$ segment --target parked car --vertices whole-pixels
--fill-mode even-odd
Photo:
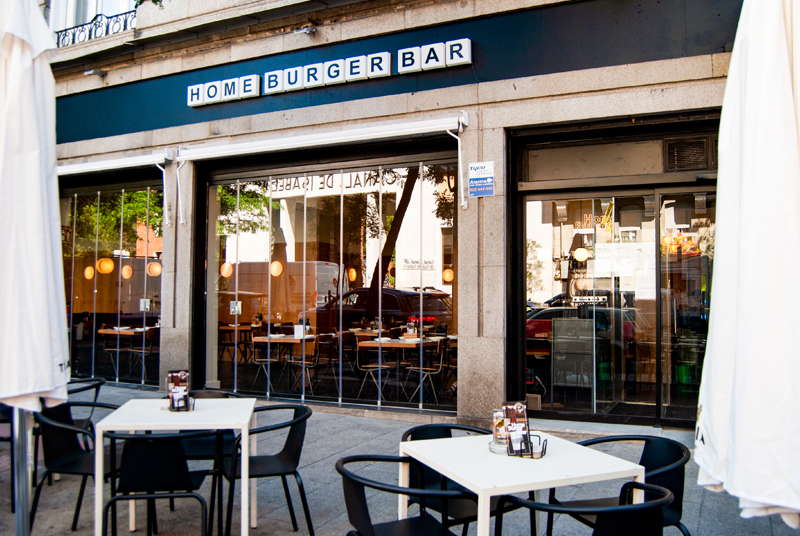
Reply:
[[[420,290],[410,289],[383,288],[381,309],[383,321],[387,328],[407,324],[409,317],[420,317]],[[426,288],[422,293],[422,315],[437,318],[433,323],[436,329],[452,332],[453,306],[451,297],[448,293],[432,288]],[[375,318],[377,311],[369,311],[369,298],[370,288],[362,287],[346,293],[342,298],[342,327],[347,328]],[[339,312],[339,300],[335,298],[328,303],[306,312],[311,324],[321,331],[328,331],[338,326]]]

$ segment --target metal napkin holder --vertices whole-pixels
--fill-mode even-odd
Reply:
[[[547,445],[547,439],[542,439],[542,437],[537,434],[533,434],[525,433],[520,443],[521,447],[518,451],[514,449],[511,439],[509,438],[507,447],[508,455],[518,457],[534,459],[538,459],[542,458],[546,455]],[[532,442],[531,437],[537,438],[537,443],[535,447]]]

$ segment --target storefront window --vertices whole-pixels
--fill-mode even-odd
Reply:
[[[160,317],[162,196],[160,191],[148,188],[140,191],[116,190],[69,196],[61,199],[62,239],[66,291],[71,329],[70,340],[72,375],[80,377],[104,377],[112,381],[158,384],[159,364]]]
[[[536,201],[526,202],[526,302],[526,392],[542,396],[542,409],[547,410],[633,416],[655,416],[658,404],[664,418],[692,420],[695,409],[707,333],[713,257],[715,196],[712,191],[674,195],[654,195]]]
[[[455,164],[424,164],[406,167],[374,168],[280,176],[209,186],[208,296],[207,317],[207,381],[218,381],[222,388],[289,397],[298,396],[356,403],[452,407],[456,404],[457,344],[454,299],[457,282],[455,205]]]

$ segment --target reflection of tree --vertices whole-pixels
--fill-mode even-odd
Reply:
[[[537,249],[542,246],[534,240],[528,238],[526,247],[527,251],[526,269],[527,267],[526,283],[527,291],[530,293],[545,289],[542,277],[543,262],[539,259]]]
[[[110,254],[113,249],[120,249],[120,231],[122,235],[122,249],[136,251],[136,243],[139,238],[137,231],[138,224],[148,222],[148,191],[102,194],[97,198],[87,197],[78,203],[76,210],[75,230],[76,236],[84,240],[76,240],[74,255],[93,252],[97,249],[99,254]],[[163,197],[161,191],[149,190],[149,225],[156,237],[161,236],[163,219]],[[120,220],[122,216],[122,227],[120,230]],[[95,233],[98,238],[95,244]]]
[[[238,189],[238,230],[242,233],[254,233],[269,230],[269,208],[268,185],[267,181],[255,181],[240,185]],[[217,235],[235,235],[237,230],[237,184],[232,184],[218,186],[217,190],[219,203],[220,215],[217,224]],[[273,209],[280,209],[280,202],[276,200],[272,204]]]
[[[411,200],[415,185],[418,180],[427,181],[438,187],[447,181],[447,189],[435,188],[436,206],[434,213],[438,218],[452,224],[454,216],[454,197],[450,185],[450,180],[455,180],[452,172],[453,166],[435,166],[423,166],[420,178],[420,167],[412,167],[405,170],[405,179],[401,185],[401,191],[392,222],[387,232],[386,240],[381,253],[381,262],[376,264],[370,286],[370,292],[368,308],[374,315],[377,311],[378,295],[378,289],[384,280],[386,273],[389,269],[403,221]]]
[[[434,211],[435,216],[444,222],[446,226],[453,226],[455,199],[455,165],[435,165],[433,166],[426,166],[424,170],[423,180],[428,181],[437,186],[434,194],[436,198],[436,207]]]

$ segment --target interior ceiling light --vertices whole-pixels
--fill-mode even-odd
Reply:
[[[85,279],[90,280],[94,277],[95,273],[95,269],[91,266],[87,266],[84,271],[84,275]]]
[[[129,279],[132,277],[132,273],[133,271],[131,266],[130,265],[126,265],[122,267],[121,274],[124,280],[125,279]]]
[[[454,271],[452,268],[448,267],[443,271],[442,276],[443,281],[447,283],[451,283],[454,279]]]
[[[231,263],[226,262],[222,264],[220,269],[220,273],[222,277],[227,278],[231,277],[233,273],[233,267]]]
[[[151,262],[147,264],[147,268],[146,270],[148,275],[152,277],[156,277],[161,275],[162,271],[162,265],[158,262]]]
[[[273,277],[279,277],[283,272],[283,264],[278,260],[274,260],[270,265],[270,272]]]
[[[354,282],[355,281],[357,277],[357,273],[356,269],[351,267],[348,271],[348,278],[350,282]]]
[[[114,263],[112,259],[108,258],[102,258],[97,261],[97,271],[101,274],[107,274],[111,273],[114,269]]]
[[[583,262],[587,260],[589,256],[589,251],[585,248],[578,248],[574,251],[573,256],[573,257],[576,261],[580,262]]]

